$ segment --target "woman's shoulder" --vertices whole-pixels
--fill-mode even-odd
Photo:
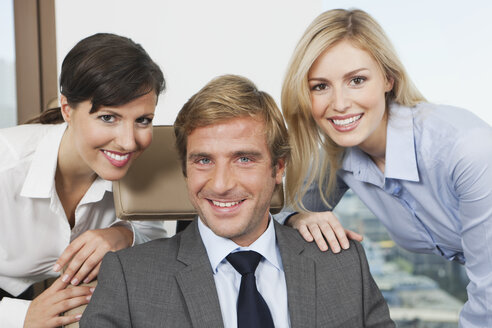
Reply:
[[[473,165],[486,161],[490,161],[490,156],[487,154],[492,154],[492,133],[492,127],[473,113],[465,109],[457,107],[427,103],[422,103],[412,108],[414,119],[414,135],[417,154],[421,155],[421,160],[431,161],[435,164],[445,165],[453,170],[460,163],[476,163]]]
[[[56,129],[60,129],[62,125],[58,124],[54,125],[48,124],[25,124],[12,127],[0,129],[0,152],[2,155],[2,160],[0,160],[0,167],[4,167],[6,165],[11,165],[15,162],[20,160],[34,153],[39,143],[47,134]]]
[[[447,105],[437,104],[422,102],[411,108],[414,119],[415,128],[423,130],[425,129],[440,130],[441,132],[454,134],[459,133],[465,134],[472,130],[481,129],[490,130],[490,126],[475,114],[468,110],[463,108]]]

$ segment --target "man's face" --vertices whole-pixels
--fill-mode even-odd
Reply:
[[[190,200],[198,212],[203,223],[207,226],[217,235],[230,239],[240,246],[247,246],[254,242],[266,229],[268,225],[269,209],[271,199],[275,186],[281,182],[285,166],[283,160],[279,160],[274,170],[266,139],[265,125],[263,120],[250,117],[241,117],[194,129],[187,138],[187,155],[186,159],[187,183]]]

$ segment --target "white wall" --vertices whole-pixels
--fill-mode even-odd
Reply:
[[[56,0],[58,61],[60,66],[65,55],[78,40],[97,32],[112,32],[130,37],[142,45],[163,69],[168,85],[167,93],[161,99],[157,109],[155,124],[171,124],[176,114],[187,99],[213,77],[225,73],[240,74],[252,79],[260,88],[270,93],[278,102],[284,73],[294,47],[304,30],[314,17],[325,9],[358,7],[367,11],[377,19],[388,33],[415,83],[430,101],[469,108],[492,125],[492,112],[488,102],[489,90],[488,80],[492,75],[492,18],[492,1],[425,0],[403,1],[381,0],[323,0],[250,0],[246,1],[226,0],[153,1],[149,0]]]
[[[172,124],[177,113],[184,103],[213,77],[223,74],[236,74],[243,75],[251,79],[261,88],[279,100],[282,79],[291,53],[306,26],[321,11],[322,1],[311,1],[310,8],[295,0],[254,0],[242,1],[220,0],[192,1],[112,0],[62,0],[56,2],[57,48],[59,67],[66,54],[76,42],[85,37],[98,32],[110,32],[127,36],[142,45],[163,70],[167,84],[167,90],[159,102],[156,112],[155,124]]]

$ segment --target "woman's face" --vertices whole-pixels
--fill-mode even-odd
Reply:
[[[152,140],[152,124],[156,103],[156,96],[153,91],[126,104],[115,107],[102,107],[94,113],[89,113],[92,105],[90,101],[81,102],[75,110],[66,104],[66,98],[62,97],[62,110],[65,120],[69,125],[67,132],[74,151],[70,152],[69,159],[72,166],[81,173],[95,173],[102,178],[111,181],[121,179],[127,172],[132,163],[150,144]]]
[[[373,152],[375,146],[378,150],[385,149],[386,124],[385,115],[385,93],[393,88],[393,82],[387,80],[376,62],[369,53],[354,46],[347,40],[342,40],[326,50],[316,59],[308,73],[308,77],[312,106],[312,115],[319,127],[338,145],[344,147],[358,146],[363,150]]]

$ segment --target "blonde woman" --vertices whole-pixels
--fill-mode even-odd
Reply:
[[[292,151],[292,164],[287,168],[286,187],[287,201],[297,212],[284,212],[276,218],[298,229],[307,241],[315,240],[322,250],[328,249],[325,238],[334,252],[348,247],[347,237],[360,240],[362,236],[350,231],[345,231],[331,210],[350,187],[385,226],[394,240],[401,246],[413,252],[433,253],[464,264],[470,280],[467,290],[469,298],[460,314],[460,325],[466,327],[492,327],[492,128],[471,113],[462,109],[428,103],[410,80],[385,33],[372,17],[360,10],[330,10],[318,16],[308,28],[296,48],[285,79],[282,92],[282,107],[290,132]]]

